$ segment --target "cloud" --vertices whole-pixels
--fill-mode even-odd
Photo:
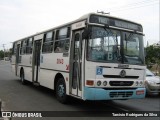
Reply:
[[[159,39],[159,33],[156,32],[159,31],[159,5],[153,5],[145,7],[141,7],[134,9],[130,9],[128,8],[122,11],[118,11],[116,8],[118,7],[123,8],[120,6],[125,6],[129,4],[141,2],[138,0],[120,0],[122,1],[116,0],[0,0],[0,35],[1,44],[5,43],[7,44],[13,41],[44,30],[49,29],[55,26],[59,26],[60,25],[74,20],[89,12],[96,12],[97,10],[102,11],[109,12],[112,10],[117,10],[116,12],[111,12],[111,15],[127,19],[141,23],[143,25],[145,33],[147,37],[148,38],[152,38],[156,39],[154,42]]]

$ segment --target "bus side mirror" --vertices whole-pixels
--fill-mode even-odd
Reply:
[[[82,35],[82,39],[89,39],[90,34],[90,30],[87,28],[85,29],[84,30],[84,31]]]

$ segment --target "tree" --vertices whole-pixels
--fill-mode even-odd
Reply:
[[[11,57],[12,49],[8,49],[10,50],[5,51],[5,57]],[[4,51],[2,50],[0,50],[0,59],[3,59],[4,57]]]
[[[0,58],[1,60],[4,56],[4,51],[2,50],[0,50]]]
[[[157,65],[156,69],[158,72],[158,66],[160,69],[160,47],[159,46],[155,46],[151,45],[152,46],[148,46],[146,49],[146,54],[147,52],[146,59],[146,63],[148,67],[152,64],[156,64]],[[160,70],[159,71],[160,73]]]

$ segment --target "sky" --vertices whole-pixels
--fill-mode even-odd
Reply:
[[[144,43],[146,44],[148,40],[149,45],[156,43],[160,41],[159,31],[160,27],[159,22],[159,4],[160,6],[159,0],[0,0],[0,50],[4,50],[3,45],[7,49],[12,48],[12,42],[25,37],[60,25],[74,20],[82,16],[87,13],[100,11],[109,12],[111,16],[115,16],[137,22],[142,24],[143,28],[143,31],[145,35],[144,39],[145,39]]]

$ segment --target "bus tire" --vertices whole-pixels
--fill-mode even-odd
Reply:
[[[26,81],[24,77],[24,71],[22,69],[20,76],[21,82],[24,86],[26,83]]]
[[[58,100],[60,102],[64,104],[67,103],[68,99],[68,96],[66,94],[66,87],[65,82],[63,78],[59,78],[58,82],[57,80],[56,89],[56,97]]]

